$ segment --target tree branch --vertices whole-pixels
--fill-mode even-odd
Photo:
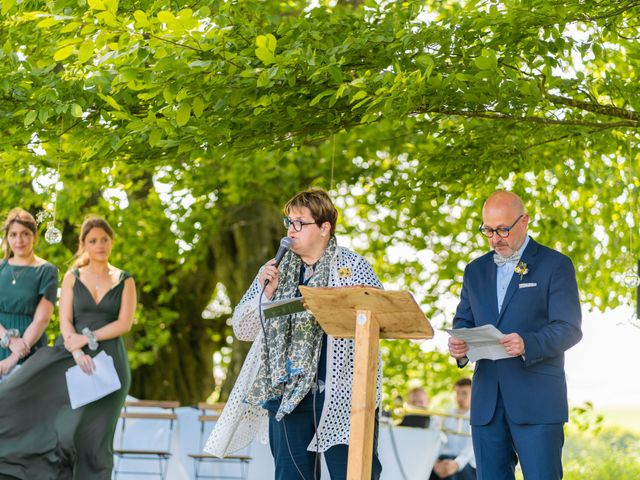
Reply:
[[[528,122],[552,125],[582,126],[607,129],[609,128],[626,127],[636,128],[640,126],[639,120],[631,119],[626,121],[614,122],[599,122],[569,119],[567,120],[559,120],[530,116],[516,116],[487,111],[473,112],[458,111],[443,109],[428,109],[424,111],[414,111],[413,114],[421,114],[438,113],[447,115],[467,117],[468,118],[485,118],[493,120],[511,121],[518,122]]]
[[[635,122],[640,122],[640,113],[620,108],[610,105],[605,105],[572,99],[567,97],[549,94],[544,95],[553,103],[569,106],[577,108],[594,113],[631,120]]]

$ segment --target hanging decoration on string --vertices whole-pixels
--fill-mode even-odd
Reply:
[[[52,202],[53,200],[53,209],[51,219],[47,224],[47,228],[44,235],[46,241],[50,244],[56,244],[62,242],[62,231],[56,226],[57,200],[57,187],[61,180],[61,174],[60,161],[62,149],[62,133],[59,137],[57,166],[56,170],[57,178],[53,185]],[[64,132],[64,118],[61,121],[61,132]]]
[[[58,158],[58,161],[56,173],[58,178],[53,182],[52,205],[53,203],[52,212],[44,209],[38,212],[36,216],[36,220],[40,225],[47,221],[47,227],[44,234],[45,241],[50,244],[56,244],[62,242],[62,232],[56,225],[57,189],[57,185],[60,179],[60,161]]]
[[[55,217],[55,192],[53,196],[54,200],[54,207],[53,213],[47,210],[40,210],[36,215],[36,219],[37,223],[42,225],[46,223],[47,226],[44,235],[45,240],[50,244],[56,244],[61,242],[62,238],[62,233],[60,229],[56,226]]]

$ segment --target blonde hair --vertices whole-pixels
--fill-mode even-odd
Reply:
[[[298,193],[287,202],[283,209],[284,214],[288,216],[292,209],[305,207],[309,209],[314,220],[319,227],[325,222],[329,222],[331,226],[331,235],[334,235],[338,217],[338,213],[331,199],[326,191],[321,188],[314,187]]]
[[[33,216],[30,213],[23,209],[18,207],[11,210],[5,220],[3,228],[4,232],[4,236],[2,241],[2,245],[4,254],[4,260],[11,258],[14,254],[9,245],[7,239],[9,230],[14,223],[17,223],[27,228],[36,236],[37,234],[37,223]]]
[[[84,241],[91,230],[95,228],[102,228],[112,240],[114,238],[114,234],[113,230],[106,220],[100,217],[92,215],[85,218],[81,227],[79,239],[79,244],[78,249],[75,255],[76,260],[74,264],[74,268],[79,268],[88,264],[89,260],[83,247]]]

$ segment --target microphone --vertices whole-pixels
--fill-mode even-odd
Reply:
[[[287,235],[281,239],[279,248],[275,256],[275,267],[277,268],[282,260],[284,256],[291,247],[292,245],[292,240]]]
[[[292,245],[292,240],[287,235],[281,239],[279,247],[275,256],[275,262],[274,266],[277,268],[282,260],[284,256],[290,249]],[[270,282],[268,278],[263,285],[265,286]]]

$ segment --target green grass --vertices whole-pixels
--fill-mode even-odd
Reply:
[[[640,433],[640,407],[621,407],[615,408],[599,409],[598,412],[604,416],[603,424],[607,426],[617,426],[633,432]]]
[[[638,433],[617,427],[605,427],[597,433],[573,431],[569,429],[563,453],[563,461],[566,480],[640,480],[640,437]]]
[[[640,480],[640,432],[617,426],[608,426],[618,419],[623,420],[625,424],[629,423],[629,416],[623,415],[624,411],[620,411],[620,416],[611,415],[599,431],[581,431],[570,424],[566,430],[565,445],[563,451],[564,480]],[[515,480],[523,480],[522,472],[517,472]],[[617,408],[614,413],[622,410]],[[637,409],[632,409],[637,414]]]

